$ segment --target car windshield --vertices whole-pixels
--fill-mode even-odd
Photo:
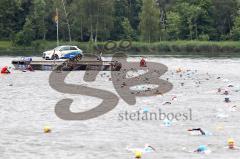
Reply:
[[[55,50],[59,50],[63,47],[59,46],[55,48],[53,49]]]

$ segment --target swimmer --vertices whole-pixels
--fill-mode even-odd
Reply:
[[[173,103],[166,101],[168,102],[163,102],[162,105],[171,105]]]
[[[188,131],[192,132],[194,131],[198,131],[202,134],[200,135],[206,135],[206,133],[200,128],[196,128],[198,129],[189,129]]]
[[[229,91],[227,90],[226,89],[222,95],[229,95]]]
[[[26,69],[27,70],[33,72],[34,71],[31,65],[28,65]]]
[[[235,146],[235,142],[234,139],[230,138],[230,140],[229,138],[227,142],[228,146],[226,147],[225,148],[232,150],[240,150],[240,147]]]
[[[148,113],[149,111],[149,109],[148,108],[144,108],[142,112],[144,113]]]
[[[206,147],[208,146],[202,145],[201,145],[193,152],[198,153],[200,153],[207,154],[212,152]]]
[[[147,67],[145,59],[144,60],[143,56],[140,62],[140,67]]]
[[[229,108],[231,112],[235,112],[239,110],[238,109],[237,105],[232,106],[231,108]]]
[[[128,149],[126,150],[134,153],[139,152],[142,154],[154,152],[156,151],[155,148],[154,148],[151,146],[150,145],[146,144],[144,148],[131,148],[127,147],[126,149]]]
[[[26,69],[22,71],[24,72],[28,71],[33,72],[34,71],[31,65],[27,65]]]
[[[167,119],[166,118],[163,122],[163,126],[168,127],[170,127],[172,125],[172,121],[171,121]]]
[[[177,100],[177,97],[175,95],[172,99],[172,101]]]
[[[7,66],[3,67],[1,70],[1,74],[10,74],[11,73],[8,68]]]
[[[226,103],[230,103],[230,101],[231,103],[230,98],[228,98],[228,97],[224,99],[225,104]]]

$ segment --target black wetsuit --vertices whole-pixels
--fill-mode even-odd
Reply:
[[[196,128],[198,129],[192,129],[189,131],[200,131],[202,135],[206,135],[206,133],[200,128]]]

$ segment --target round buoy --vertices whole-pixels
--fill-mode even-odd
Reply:
[[[48,126],[46,126],[43,128],[45,134],[46,133],[50,133],[51,132],[51,128]]]
[[[142,153],[138,151],[135,152],[135,157],[136,159],[140,159],[142,157]]]

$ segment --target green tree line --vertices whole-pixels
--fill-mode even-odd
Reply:
[[[32,41],[37,40],[56,40],[56,23],[54,19],[56,15],[56,8],[58,8],[59,20],[59,39],[65,41],[91,41],[93,42],[111,40],[130,39],[137,41],[154,42],[158,41],[179,40],[198,40],[207,41],[240,40],[240,0],[0,0],[0,40],[12,40],[14,44],[23,45],[31,45]]]

